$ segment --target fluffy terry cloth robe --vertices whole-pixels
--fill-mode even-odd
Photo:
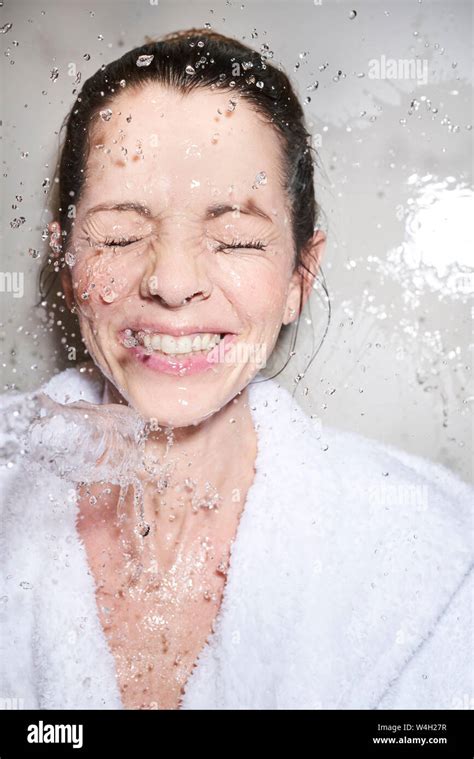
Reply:
[[[276,380],[250,384],[250,406],[259,439],[255,479],[249,491],[233,545],[224,594],[215,625],[186,684],[181,709],[447,709],[473,708],[472,637],[472,559],[471,510],[473,489],[446,468],[359,435],[331,429],[320,430]],[[35,474],[9,459],[12,439],[2,436],[2,533],[1,558],[4,587],[0,599],[2,611],[0,697],[21,699],[22,708],[59,709],[122,709],[114,662],[97,613],[94,582],[76,526],[77,510],[73,485],[38,468]],[[43,389],[61,403],[81,400],[103,403],[103,382],[97,370],[68,369],[54,377]],[[2,395],[3,408],[24,398],[23,394]]]

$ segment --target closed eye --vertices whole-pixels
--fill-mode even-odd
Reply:
[[[267,246],[265,242],[261,240],[241,241],[235,240],[230,243],[220,242],[216,249],[218,251],[222,251],[230,249],[252,249],[265,250]]]
[[[101,243],[106,247],[126,247],[126,246],[139,241],[142,238],[128,238],[130,239],[122,238],[116,240],[107,238]]]

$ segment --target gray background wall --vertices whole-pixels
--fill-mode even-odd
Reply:
[[[257,48],[266,43],[293,79],[302,98],[311,97],[305,108],[319,147],[321,166],[317,174],[317,196],[325,212],[330,237],[324,269],[334,311],[326,342],[295,391],[300,404],[324,423],[352,429],[446,464],[468,480],[472,477],[471,372],[470,354],[471,314],[468,297],[473,285],[472,244],[469,240],[472,212],[472,72],[470,59],[472,12],[469,2],[394,1],[345,3],[327,0],[216,2],[125,0],[41,0],[5,0],[0,10],[0,26],[12,22],[12,29],[0,35],[3,114],[1,271],[24,275],[24,297],[16,297],[4,276],[0,294],[3,386],[31,390],[64,365],[64,352],[46,323],[44,310],[36,308],[38,271],[45,253],[40,234],[49,217],[44,212],[46,178],[52,179],[61,122],[73,102],[74,76],[69,76],[72,62],[84,80],[101,65],[152,36],[209,22],[213,28],[246,41]],[[327,309],[316,291],[300,328],[297,354],[281,378],[290,389],[323,331]],[[371,61],[383,58],[427,63],[427,80],[371,78]],[[30,247],[42,253],[36,258],[29,254]],[[318,81],[317,90],[306,89]]]

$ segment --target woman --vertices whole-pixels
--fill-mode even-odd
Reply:
[[[311,291],[325,244],[314,196],[312,151],[301,108],[286,75],[245,45],[205,30],[189,30],[137,48],[99,70],[85,84],[69,116],[58,172],[58,206],[50,227],[51,265],[59,274],[68,308],[77,314],[83,340],[93,362],[59,373],[37,395],[5,396],[3,557],[5,618],[2,694],[19,698],[24,708],[185,709],[453,708],[472,693],[468,666],[470,488],[445,468],[353,434],[330,430],[320,433],[281,385],[260,373],[285,326],[296,321]]]

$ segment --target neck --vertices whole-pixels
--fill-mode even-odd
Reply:
[[[176,554],[177,546],[184,550],[198,539],[209,536],[218,541],[224,541],[234,535],[237,521],[244,505],[247,492],[254,478],[254,467],[257,450],[257,439],[249,404],[248,387],[216,413],[196,426],[161,429],[150,434],[146,443],[146,462],[148,472],[154,472],[145,485],[144,498],[144,518],[151,528],[145,539],[148,546],[171,557]]]

